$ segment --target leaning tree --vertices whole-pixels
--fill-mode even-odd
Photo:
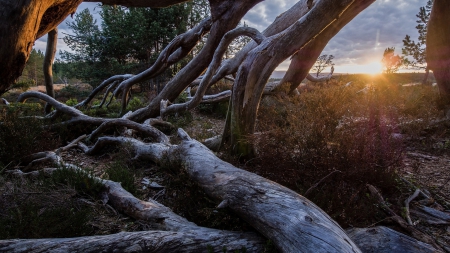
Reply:
[[[274,86],[287,85],[293,91],[305,77],[327,43],[343,27],[375,0],[301,0],[290,9],[281,15],[262,33],[247,27],[236,28],[243,16],[261,0],[241,0],[231,1],[209,0],[211,15],[189,31],[179,35],[164,49],[151,67],[136,75],[124,73],[108,78],[93,91],[86,100],[73,107],[62,104],[50,96],[36,92],[25,92],[19,98],[19,103],[31,98],[38,98],[50,104],[56,111],[41,119],[52,128],[63,126],[72,127],[80,125],[97,127],[87,136],[82,136],[66,147],[33,155],[27,170],[40,162],[64,163],[59,155],[61,151],[77,146],[87,154],[94,155],[103,151],[103,147],[126,144],[135,154],[134,158],[160,163],[164,160],[177,161],[207,194],[218,201],[218,208],[229,208],[252,225],[261,235],[273,241],[281,252],[361,252],[357,245],[342,228],[318,207],[302,196],[269,180],[237,168],[217,158],[207,147],[192,139],[181,128],[178,132],[182,142],[177,145],[170,144],[169,138],[153,126],[158,122],[169,114],[194,108],[205,99],[204,93],[208,87],[228,75],[235,75],[232,90],[224,95],[230,96],[230,107],[222,139],[230,144],[234,153],[249,158],[254,154],[254,148],[248,138],[254,132],[259,104],[269,78],[274,69],[285,59],[292,57],[292,62],[284,78]],[[252,252],[261,252],[263,241],[260,235],[215,230],[200,227],[175,214],[154,200],[144,201],[135,198],[116,183],[105,180],[101,182],[105,185],[107,200],[117,209],[135,218],[151,221],[158,231],[126,233],[101,237],[88,237],[84,238],[0,241],[0,251],[24,252],[33,249],[37,251],[71,251],[76,252],[121,250],[128,252],[204,252],[208,245],[212,246],[214,252],[220,252],[224,245],[232,251],[244,248]],[[0,93],[4,92],[20,74],[35,40],[53,29],[80,4],[81,0],[60,0],[22,1],[0,0],[2,6],[0,32],[4,42],[1,47]],[[75,107],[86,106],[103,88],[122,99],[122,109],[126,106],[130,89],[133,85],[156,76],[175,63],[184,58],[208,32],[208,36],[202,50],[167,83],[164,89],[144,107],[133,112],[123,112],[123,118],[111,119],[92,117],[84,114]],[[184,0],[103,0],[103,4],[117,4],[136,7],[163,7],[182,2]],[[253,40],[232,58],[221,62],[227,47],[236,36],[248,36]],[[189,102],[181,104],[170,103],[206,70],[195,95]],[[134,131],[136,137],[116,136],[104,136],[107,130],[116,127]],[[16,176],[33,176],[33,172],[25,173],[17,171]],[[81,142],[86,138],[93,144],[90,148]],[[62,121],[51,121],[62,115],[66,115]],[[81,169],[68,163],[66,166],[75,170]],[[365,237],[371,237],[374,233],[369,231]]]
[[[442,103],[448,111],[450,104],[450,30],[448,26],[450,19],[450,7],[446,1],[440,0],[435,0],[431,12],[428,27],[426,46],[426,59],[428,66],[434,73],[440,93]]]

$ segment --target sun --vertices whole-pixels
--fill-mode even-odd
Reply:
[[[382,71],[382,65],[380,61],[376,60],[365,64],[355,65],[346,65],[337,67],[337,72],[347,73],[362,74],[367,74],[376,75],[381,73]]]
[[[373,75],[380,74],[382,71],[382,63],[379,61],[374,61],[365,65],[361,65],[362,73],[372,74]]]

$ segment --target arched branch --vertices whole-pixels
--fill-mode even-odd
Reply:
[[[201,102],[204,95],[207,89],[210,85],[213,78],[222,60],[222,58],[230,43],[236,38],[240,36],[247,36],[251,38],[259,45],[265,38],[259,31],[253,28],[247,27],[240,27],[230,31],[225,34],[216,50],[212,61],[206,73],[202,79],[200,84],[193,98],[189,101],[185,103],[179,104],[174,104],[169,106],[165,108],[161,106],[161,117],[165,117],[167,115],[184,110],[190,110],[197,106]]]
[[[24,102],[29,98],[37,98],[42,100],[46,102],[55,108],[56,110],[73,117],[77,117],[85,115],[82,112],[77,109],[64,104],[45,94],[35,91],[29,91],[23,93],[18,97],[17,102]]]
[[[120,83],[118,87],[114,91],[114,96],[117,97],[121,94],[122,99],[121,104],[121,113],[125,112],[127,104],[128,92],[134,84],[152,78],[165,71],[168,67],[184,58],[194,47],[203,36],[210,30],[212,23],[210,18],[206,18],[193,28],[185,33],[177,36],[172,41],[160,54],[154,64],[146,70]]]
[[[109,129],[115,127],[124,127],[135,130],[147,136],[152,138],[156,141],[162,143],[169,143],[169,138],[159,130],[151,126],[152,125],[141,124],[125,119],[113,119],[104,122],[95,130],[89,135],[88,139],[93,140],[99,136],[100,134]]]
[[[92,91],[86,99],[74,106],[76,108],[83,107],[90,103],[94,97],[106,87],[110,85],[107,90],[102,101],[102,105],[103,104],[107,96],[111,91],[110,89],[114,88],[117,83],[130,78],[134,75],[128,74],[124,74],[126,75],[116,75],[109,78],[105,80]],[[116,84],[114,83],[117,82]]]

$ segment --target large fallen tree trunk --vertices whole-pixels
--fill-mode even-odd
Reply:
[[[96,180],[104,185],[106,189],[102,201],[110,203],[116,209],[136,219],[146,221],[155,231],[121,233],[102,236],[91,236],[75,238],[31,239],[21,239],[0,241],[0,252],[109,252],[114,251],[127,252],[221,252],[225,249],[233,252],[237,251],[260,252],[264,249],[264,239],[255,233],[245,232],[234,232],[201,227],[172,212],[170,209],[151,199],[147,201],[139,200],[121,187],[120,183],[96,178]],[[21,177],[37,177],[42,174],[37,171],[26,173],[19,171],[13,171],[12,174]],[[56,168],[43,169],[45,174],[50,174],[57,170]],[[65,164],[66,168],[82,170],[75,165]],[[53,164],[59,166],[63,163],[60,157]],[[46,152],[54,154],[51,156],[58,156],[53,152]]]
[[[237,168],[219,159],[207,148],[203,144],[191,139],[182,130],[178,133],[183,139],[182,143],[176,146],[171,146],[160,144],[147,144],[134,139],[122,137],[101,137],[91,149],[85,151],[89,154],[95,154],[101,151],[103,147],[115,144],[126,144],[134,149],[137,158],[150,159],[158,163],[171,161],[184,166],[190,177],[202,187],[207,194],[221,202],[217,207],[222,208],[228,207],[254,227],[265,236],[274,242],[281,252],[360,252],[358,248],[345,233],[343,229],[316,205],[297,193],[271,181],[254,174]]]
[[[197,252],[213,252],[218,253],[223,252],[224,249],[233,252],[241,250],[248,252],[262,252],[263,247],[248,243],[242,243],[245,241],[238,232],[233,234],[236,236],[224,236],[224,233],[207,231],[200,232],[196,231],[183,232],[163,231],[143,231],[141,232],[123,232],[115,234],[102,236],[91,236],[75,238],[64,238],[25,240],[18,239],[12,240],[0,241],[0,252],[18,253],[27,252],[68,252],[79,253],[92,252],[132,252],[136,253],[153,252],[157,253],[170,252],[184,252],[188,253]]]

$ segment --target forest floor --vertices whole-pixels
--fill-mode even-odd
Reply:
[[[349,182],[338,175],[329,182],[325,181],[318,186],[314,184],[334,170],[342,170],[347,164],[332,164],[341,161],[334,157],[329,158],[331,166],[337,167],[323,169],[322,155],[331,153],[341,148],[335,139],[324,142],[312,139],[314,145],[323,145],[323,152],[317,148],[304,156],[298,155],[298,161],[292,163],[283,161],[284,157],[297,156],[285,153],[291,146],[290,139],[295,139],[302,130],[313,137],[318,127],[334,121],[313,121],[323,116],[336,116],[327,109],[334,111],[342,102],[338,96],[347,98],[345,94],[336,94],[341,91],[337,87],[329,91],[319,91],[316,97],[314,88],[303,98],[318,107],[325,107],[325,114],[321,111],[313,111],[308,114],[302,114],[310,104],[292,104],[296,107],[282,107],[277,100],[269,100],[262,104],[259,131],[267,131],[262,124],[266,112],[271,123],[280,127],[272,137],[285,137],[283,144],[275,143],[274,147],[261,147],[261,153],[275,152],[270,157],[241,162],[237,158],[227,156],[226,152],[218,153],[219,157],[241,168],[246,169],[280,183],[302,194],[312,189],[313,193],[306,196],[326,211],[344,227],[386,225],[402,231],[398,226],[388,219],[387,215],[372,202],[362,199],[368,194],[364,184],[347,186],[334,190]],[[114,171],[118,171],[122,179],[128,178],[128,182],[121,182],[137,197],[144,200],[151,198],[169,207],[175,212],[200,225],[222,229],[247,231],[253,228],[226,209],[216,209],[217,203],[212,200],[193,183],[183,171],[161,168],[150,162],[130,162],[131,155],[126,147],[116,150],[111,150],[99,156],[88,156],[74,148],[61,154],[64,161],[87,169],[99,178],[112,179]],[[397,189],[388,190],[380,185],[380,192],[392,206],[399,216],[403,216],[404,201],[418,188],[430,195],[434,199],[428,206],[450,215],[450,131],[448,120],[436,123],[444,117],[442,113],[428,112],[412,113],[420,116],[427,114],[427,123],[399,133],[402,144],[400,162],[393,166],[397,176],[410,182],[408,187],[403,183],[389,183],[388,187]],[[78,235],[107,234],[123,231],[136,231],[149,229],[149,225],[145,222],[133,219],[117,212],[111,207],[92,196],[78,196],[70,187],[59,196],[64,201],[76,195],[82,203],[76,206],[90,206],[91,212],[87,224],[89,228]],[[227,105],[201,106],[190,113],[169,119],[176,127],[182,127],[192,138],[202,141],[222,133]],[[411,217],[416,227],[450,246],[450,220],[444,225],[428,224],[412,212]],[[34,187],[28,188],[22,184],[0,174],[0,191],[3,195],[18,192],[15,200],[28,199],[26,192],[38,192]],[[416,95],[422,92],[421,88],[411,87],[412,91],[407,97],[413,101],[394,104],[405,111],[412,110],[432,104],[427,93]],[[299,118],[311,120],[312,129],[293,128],[292,124],[285,124],[288,118],[286,111],[298,114]],[[355,201],[361,198],[361,204],[346,202],[346,197],[339,196],[337,205],[324,202],[330,190],[333,191],[348,190],[341,195],[352,195],[350,200]],[[416,82],[420,77],[396,76],[395,82],[402,84]],[[357,112],[369,102],[361,100],[357,108],[352,105],[344,110],[353,110]],[[417,198],[409,204],[412,210],[422,205],[423,199]],[[33,238],[56,235],[37,232],[26,236]],[[311,171],[298,173],[296,166],[310,166]],[[0,234],[0,238],[14,238],[19,231],[12,233]],[[316,160],[306,164],[301,159],[310,158],[310,154],[318,156]],[[352,80],[367,83],[366,77],[352,76]],[[0,219],[0,225],[15,226],[9,221]],[[63,96],[67,100],[72,98],[67,91]],[[0,205],[10,200],[0,197]],[[371,163],[361,163],[353,166],[357,168]],[[276,117],[272,115],[270,110],[278,110]],[[360,89],[355,87],[350,93],[355,94]],[[296,180],[304,175],[308,181]],[[316,170],[322,170],[323,174],[314,174]],[[391,106],[382,105],[380,111]],[[344,84],[349,81],[344,79],[338,82]],[[174,138],[176,133],[172,131],[169,135]],[[266,165],[269,171],[260,170]],[[424,92],[429,92],[432,88],[427,87]],[[350,137],[355,136],[359,133],[350,133]],[[36,227],[46,226],[39,222]],[[320,104],[324,101],[330,100],[328,104]],[[366,180],[356,176],[356,180]],[[377,95],[380,101],[385,101]],[[389,153],[390,149],[382,151]],[[391,96],[398,96],[397,92]],[[389,158],[389,154],[382,154]],[[0,211],[0,216],[5,214]]]

